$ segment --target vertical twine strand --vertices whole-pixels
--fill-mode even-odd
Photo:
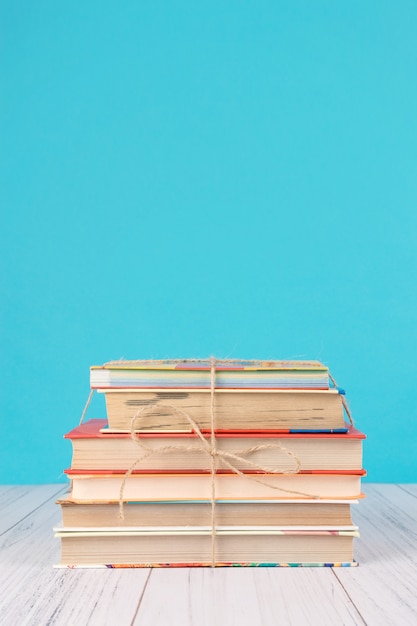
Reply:
[[[80,420],[79,425],[81,425],[82,424],[86,414],[93,395],[94,393],[94,389],[91,389],[85,406]]]
[[[216,502],[215,499],[216,495],[215,490],[216,466],[216,452],[215,429],[215,409],[214,405],[215,391],[215,387],[216,361],[214,357],[210,357],[211,373],[211,402],[210,407],[211,429],[211,448],[210,452],[211,456],[211,530],[212,534],[211,547],[211,566],[215,568],[215,539],[216,535],[215,518],[215,506]]]

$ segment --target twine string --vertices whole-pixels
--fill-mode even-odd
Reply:
[[[214,357],[210,357],[210,362],[210,415],[211,431],[210,435],[211,443],[210,453],[211,457],[211,566],[215,568],[215,538],[216,534],[215,517],[216,496],[215,491],[216,465],[216,454],[215,423],[215,410],[214,406],[215,396],[215,387],[216,361]]]
[[[83,411],[81,417],[79,424],[80,425],[82,424],[86,414],[92,398],[94,393],[94,389],[91,389],[85,406]]]
[[[342,404],[348,418],[351,425],[352,426],[354,426],[354,424],[352,416],[345,397],[343,394],[340,394],[342,399]],[[338,389],[338,385],[333,377],[329,371],[329,377],[335,388]]]
[[[195,420],[185,411],[169,404],[156,403],[150,406],[145,406],[138,410],[131,419],[130,428],[130,437],[140,449],[140,454],[124,475],[119,494],[119,517],[124,520],[124,492],[127,481],[138,464],[145,459],[157,453],[163,454],[175,451],[187,452],[199,450],[204,452],[210,456],[211,477],[211,565],[215,568],[216,514],[216,489],[217,459],[221,460],[223,464],[233,473],[241,477],[259,484],[281,492],[306,498],[318,499],[318,496],[300,491],[288,489],[270,484],[264,480],[252,474],[248,474],[238,468],[236,464],[245,465],[262,474],[268,474],[299,473],[301,464],[297,455],[280,443],[255,445],[235,452],[234,453],[218,449],[216,443],[215,398],[215,384],[216,362],[213,356],[210,360],[211,368],[210,439],[204,436]],[[145,414],[163,407],[169,409],[173,415],[177,414],[185,418],[198,439],[197,445],[169,445],[150,448],[144,443],[142,438],[135,428],[137,420]],[[265,449],[274,449],[282,451],[294,461],[295,469],[283,471],[279,469],[266,467],[252,461],[246,456]]]
[[[139,462],[156,453],[199,451],[203,451],[212,457],[212,451],[210,443],[202,433],[195,421],[186,413],[180,409],[171,405],[157,403],[153,405],[142,407],[131,419],[130,435],[132,439],[142,452],[131,467],[132,471]],[[185,445],[170,445],[154,447],[152,448],[143,443],[144,439],[135,429],[135,421],[145,413],[155,408],[169,408],[174,414],[179,413],[187,417],[192,425],[196,435],[201,440],[201,444]],[[214,456],[218,457],[227,465],[227,459],[234,460],[241,464],[249,465],[253,470],[262,473],[282,474],[283,473],[299,473],[300,469],[300,462],[297,456],[290,450],[281,444],[277,443],[273,444],[259,444],[242,449],[235,452],[231,452],[223,450],[215,449]],[[279,469],[261,465],[245,457],[245,456],[266,449],[277,449],[283,452],[292,458],[294,462],[295,468],[283,471]],[[240,471],[234,466],[233,471],[237,473]],[[247,476],[243,472],[243,476]]]
[[[220,458],[225,466],[233,472],[241,477],[278,491],[307,498],[317,498],[317,496],[300,491],[286,489],[272,485],[253,474],[246,474],[237,467],[236,463],[248,465],[253,470],[261,473],[280,474],[284,473],[282,470],[261,465],[250,460],[245,456],[258,451],[268,449],[277,449],[289,455],[295,463],[294,469],[284,470],[287,474],[298,473],[300,469],[300,461],[294,453],[280,444],[260,444],[240,450],[235,453],[216,449],[212,452],[210,443],[190,416],[183,411],[170,405],[157,405],[172,409],[174,414],[178,412],[188,417],[193,426],[196,435],[201,442],[197,445],[169,445],[150,448],[143,443],[143,439],[135,430],[135,421],[147,410],[152,410],[156,405],[151,407],[143,407],[132,417],[130,434],[132,439],[140,450],[139,456],[131,465],[124,475],[119,494],[119,518],[124,520],[124,492],[127,481],[138,464],[154,454],[163,454],[173,452],[203,451],[213,459]],[[211,498],[211,514],[213,523],[213,507],[215,510],[215,486],[213,487],[215,476],[211,475],[211,497],[214,493],[214,506]],[[215,522],[211,529],[212,555],[212,563],[215,562],[214,556],[214,550],[216,527]]]

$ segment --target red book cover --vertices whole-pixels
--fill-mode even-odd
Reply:
[[[133,442],[130,433],[106,432],[107,421],[103,419],[92,419],[80,425],[65,435],[73,444],[72,466],[64,472],[70,477],[78,475],[114,476],[123,475],[132,466],[132,474],[141,475],[211,475],[210,434],[206,435],[206,444],[194,432],[156,432],[136,433]],[[226,475],[241,472],[248,475],[285,474],[309,474],[359,476],[365,475],[362,465],[362,441],[365,435],[351,425],[347,433],[284,433],[275,431],[271,433],[242,431],[216,433],[216,444],[218,456],[216,475]]]
[[[353,426],[347,425],[347,432],[297,432],[270,430],[236,430],[220,431],[216,432],[216,438],[243,438],[264,437],[280,439],[285,438],[292,438],[324,439],[328,438],[333,439],[337,438],[346,439],[366,439],[365,435]],[[77,439],[100,438],[106,439],[111,438],[131,438],[130,433],[109,431],[110,432],[102,432],[107,426],[107,419],[91,419],[80,425],[64,435],[65,438],[73,440]],[[139,437],[144,439],[151,438],[171,438],[176,439],[197,438],[196,434],[192,432],[174,432],[170,431],[160,432],[155,431],[151,432],[143,432],[139,433]],[[207,436],[209,440],[209,432],[203,431]]]

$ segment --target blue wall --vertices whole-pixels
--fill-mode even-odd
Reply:
[[[388,2],[280,1],[190,2],[6,1],[0,5],[1,41],[1,339],[1,483],[27,483],[63,481],[62,469],[70,464],[70,446],[61,436],[78,422],[89,391],[89,366],[112,359],[209,356],[252,358],[317,358],[329,365],[340,386],[345,388],[357,426],[367,433],[365,463],[371,481],[417,482],[416,406],[417,280],[417,192],[416,159],[417,131],[417,4],[413,1]],[[88,416],[102,416],[104,408],[96,398]]]

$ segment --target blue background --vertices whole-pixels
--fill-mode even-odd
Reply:
[[[416,482],[417,196],[417,5],[414,0],[397,2],[271,1],[186,2],[10,1],[1,2],[1,375],[1,482],[8,483],[56,482],[70,462],[71,449],[62,435],[77,424],[89,392],[89,365],[120,358],[204,357],[257,358],[317,358],[328,364],[339,385],[346,389],[355,422],[366,433],[365,464],[371,481]],[[104,406],[96,398],[88,417],[103,416]]]

